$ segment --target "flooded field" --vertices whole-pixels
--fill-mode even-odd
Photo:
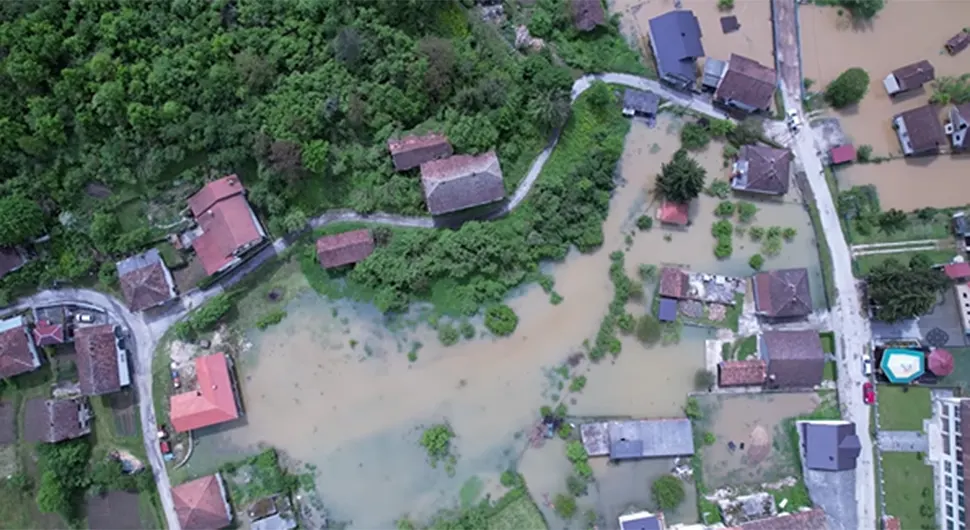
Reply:
[[[716,436],[714,444],[703,448],[702,452],[705,481],[710,488],[717,488],[732,484],[747,484],[752,485],[779,480],[798,473],[797,462],[789,452],[778,450],[788,448],[789,444],[782,423],[783,419],[810,413],[821,403],[817,393],[803,393],[761,394],[728,394],[717,396],[702,396],[698,398],[705,415],[702,429]],[[734,450],[728,448],[731,441],[737,446]]]
[[[853,186],[870,184],[875,185],[878,191],[881,207],[885,210],[892,208],[910,211],[924,207],[934,207],[941,208],[962,206],[968,203],[966,192],[967,173],[970,168],[970,154],[898,159],[878,164],[857,164],[835,171],[841,189],[847,189]]]
[[[769,0],[758,0],[738,1],[729,13],[718,10],[717,2],[708,0],[681,0],[682,8],[693,10],[701,25],[703,46],[708,56],[718,59],[727,60],[732,52],[746,56],[768,66],[774,67],[772,26]],[[610,11],[623,14],[622,25],[623,31],[630,35],[636,35],[638,41],[649,34],[649,19],[675,9],[674,0],[613,0],[608,2]],[[725,35],[721,29],[719,18],[726,15],[736,15],[742,29]],[[644,49],[649,50],[648,44]]]
[[[925,105],[930,94],[930,87],[891,100],[882,85],[883,78],[896,68],[927,58],[933,65],[937,76],[953,76],[970,72],[970,60],[964,55],[950,56],[943,51],[944,42],[966,26],[970,16],[970,2],[938,0],[889,1],[870,24],[853,24],[847,13],[840,14],[840,8],[801,5],[799,9],[800,30],[804,77],[816,81],[813,90],[821,90],[843,71],[851,67],[862,67],[870,74],[870,88],[865,98],[858,106],[839,113],[845,133],[857,144],[872,144],[874,155],[884,156],[901,151],[891,126],[891,118],[900,112]],[[882,166],[875,170],[883,174],[907,171],[913,168]]]
[[[463,485],[480,483],[482,493],[500,493],[499,474],[516,464],[553,529],[564,526],[545,501],[565,490],[565,478],[572,472],[561,440],[553,439],[540,448],[526,448],[528,435],[536,421],[539,407],[565,395],[552,371],[595,335],[614,293],[608,274],[610,252],[627,248],[627,273],[635,278],[639,264],[684,263],[696,270],[749,275],[748,260],[757,245],[737,240],[733,258],[719,262],[714,257],[710,229],[717,200],[705,196],[695,204],[695,224],[687,231],[667,232],[658,228],[637,233],[634,221],[654,208],[649,192],[655,175],[679,145],[677,121],[662,117],[656,130],[634,123],[621,164],[624,183],[613,198],[602,250],[590,255],[571,254],[564,262],[547,267],[565,301],[556,307],[538,286],[527,287],[508,302],[521,318],[515,335],[505,339],[483,337],[444,348],[428,325],[388,329],[382,316],[369,306],[330,302],[309,291],[292,299],[287,308],[288,318],[263,332],[249,332],[251,347],[240,358],[241,388],[247,416],[245,424],[199,435],[191,465],[210,465],[269,443],[292,458],[315,467],[317,488],[333,519],[357,528],[387,528],[404,514],[421,521],[441,509],[456,506]],[[704,342],[710,331],[685,328],[679,344],[646,349],[632,338],[624,338],[621,356],[592,366],[584,361],[572,370],[589,378],[584,390],[564,398],[571,416],[680,416],[697,370],[704,366]],[[591,461],[597,481],[578,502],[581,511],[593,507],[609,522],[630,505],[650,506],[650,479],[670,471],[672,461],[645,461],[613,467],[596,458]],[[798,235],[769,266],[808,266],[813,272],[813,290],[822,292],[819,269],[806,212],[792,199],[762,206],[755,224],[797,227]],[[418,440],[424,427],[446,421],[454,428],[457,463],[451,477],[441,465],[432,469]],[[720,146],[698,156],[713,176],[723,174]],[[671,522],[696,520],[695,503],[689,498]],[[648,302],[628,306],[635,316],[647,312]],[[417,351],[417,361],[409,363],[408,352]]]

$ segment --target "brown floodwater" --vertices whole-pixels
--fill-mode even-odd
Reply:
[[[897,159],[879,164],[857,164],[836,170],[836,175],[841,189],[862,185],[873,185],[877,188],[881,207],[885,209],[896,208],[905,211],[910,211],[925,207],[933,207],[942,208],[964,206],[969,202],[967,194],[967,179],[970,168],[970,154]]]
[[[526,440],[541,407],[564,393],[552,371],[594,337],[614,292],[608,274],[610,252],[627,247],[627,272],[635,277],[639,263],[685,263],[695,269],[730,274],[749,274],[748,259],[758,246],[736,242],[734,258],[716,261],[710,231],[716,199],[704,197],[695,204],[695,225],[664,240],[665,230],[635,231],[636,218],[653,211],[650,190],[654,177],[679,144],[679,120],[663,117],[655,130],[636,122],[628,137],[620,171],[626,182],[615,193],[604,229],[605,241],[601,250],[585,256],[574,252],[563,262],[546,266],[564,300],[556,307],[536,285],[523,289],[508,301],[521,318],[514,336],[503,339],[481,337],[444,348],[428,325],[390,328],[372,307],[330,302],[308,291],[287,306],[288,318],[265,331],[248,334],[253,346],[241,356],[241,386],[247,414],[245,424],[200,435],[193,461],[214,462],[267,443],[295,459],[315,467],[316,486],[332,518],[358,528],[386,528],[406,513],[419,521],[458,503],[458,491],[471,480],[481,480],[484,491],[499,492],[498,477],[503,470],[517,464],[552,528],[564,526],[544,503],[563,490],[571,468],[560,440],[551,440],[541,448],[526,449]],[[704,366],[704,340],[712,335],[708,330],[685,329],[679,344],[648,349],[625,337],[620,357],[593,365],[583,362],[573,370],[589,377],[584,391],[567,397],[570,414],[652,417],[680,415],[697,370]],[[579,502],[581,509],[594,508],[611,521],[621,510],[649,499],[650,480],[670,470],[672,461],[645,461],[608,467],[602,459],[593,463],[598,483]],[[819,268],[806,213],[791,198],[786,202],[763,205],[755,223],[797,227],[798,236],[771,265],[810,267],[820,293]],[[453,477],[440,465],[433,470],[418,442],[424,426],[447,421],[454,429],[457,461]],[[719,145],[698,156],[713,176],[723,173]],[[671,516],[673,522],[697,520],[693,501]],[[628,305],[635,316],[646,312],[646,303]],[[420,343],[417,362],[408,362],[407,353]]]

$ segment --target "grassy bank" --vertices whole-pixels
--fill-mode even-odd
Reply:
[[[830,306],[834,303],[838,295],[834,277],[834,268],[832,254],[826,238],[817,207],[813,201],[809,201],[806,206],[813,226],[820,262],[823,281],[826,295],[827,305]]]

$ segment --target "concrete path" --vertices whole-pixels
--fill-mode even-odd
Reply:
[[[877,434],[877,443],[881,451],[890,452],[919,452],[926,453],[929,448],[928,439],[925,433],[914,431],[890,431],[880,430]]]
[[[922,252],[936,250],[935,244],[930,246],[897,247],[896,248],[882,249],[875,249],[853,250],[852,253],[855,256],[882,255],[883,254],[897,254],[911,252]]]
[[[857,431],[861,444],[861,454],[857,464],[855,489],[858,525],[861,530],[876,530],[874,459],[872,439],[868,429],[870,406],[864,404],[861,387],[866,378],[860,369],[862,355],[870,348],[871,336],[867,316],[861,310],[860,298],[852,271],[850,250],[841,228],[838,213],[824,175],[820,146],[824,144],[809,127],[804,127],[798,133],[788,135],[789,144],[795,157],[796,165],[801,166],[814,196],[821,223],[821,233],[817,237],[824,237],[830,249],[833,265],[833,275],[837,296],[833,302],[831,322],[837,337],[838,375],[839,400],[842,408],[843,417],[861,427]],[[795,109],[802,115],[802,86],[796,0],[773,0],[776,59],[780,73],[783,98],[786,109]]]

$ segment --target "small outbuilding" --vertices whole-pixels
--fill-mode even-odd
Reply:
[[[970,46],[970,31],[964,29],[949,39],[945,44],[945,48],[950,55],[955,55]]]
[[[404,171],[412,169],[430,161],[448,157],[454,153],[448,138],[443,135],[434,133],[424,135],[410,135],[397,139],[388,139],[388,147],[396,171]]]
[[[931,351],[927,357],[927,368],[935,375],[939,377],[944,377],[952,373],[954,368],[954,360],[952,355],[948,350],[937,348]]]
[[[659,279],[659,288],[658,293],[661,297],[675,300],[686,299],[689,291],[689,275],[683,270],[676,267],[663,267],[660,272]]]
[[[685,203],[680,203],[664,200],[660,205],[657,212],[658,220],[663,224],[679,227],[686,227],[689,223],[689,204]]]
[[[711,58],[705,58],[702,80],[702,88],[715,92],[724,74],[728,64],[723,60]]]
[[[856,150],[852,144],[844,144],[832,148],[829,153],[831,165],[839,165],[855,161],[857,156]]]
[[[679,419],[665,419],[610,422],[608,426],[609,440],[609,456],[611,460],[621,460],[664,457],[689,456],[695,454],[690,420],[686,418]]]
[[[661,297],[659,301],[658,314],[658,319],[662,322],[672,322],[676,320],[677,314],[678,304],[677,300],[670,298],[665,298]]]
[[[175,511],[180,525],[183,530],[217,530],[229,526],[232,522],[232,510],[229,504],[226,489],[220,474],[205,476],[173,487],[171,492]]]
[[[653,118],[657,115],[660,97],[651,92],[632,89],[626,89],[624,92],[622,113],[628,117],[638,116],[649,118]]]
[[[718,364],[718,386],[723,387],[750,386],[759,386],[763,385],[766,379],[766,364],[764,360],[758,359],[747,359],[749,360],[729,361],[724,361]]]
[[[62,323],[42,319],[35,322],[33,329],[33,336],[35,344],[41,347],[64,343],[66,339],[65,329]]]
[[[360,229],[341,233],[324,236],[317,240],[316,245],[318,260],[322,267],[329,269],[357,263],[365,259],[374,251],[375,245],[371,231],[367,229]]]

